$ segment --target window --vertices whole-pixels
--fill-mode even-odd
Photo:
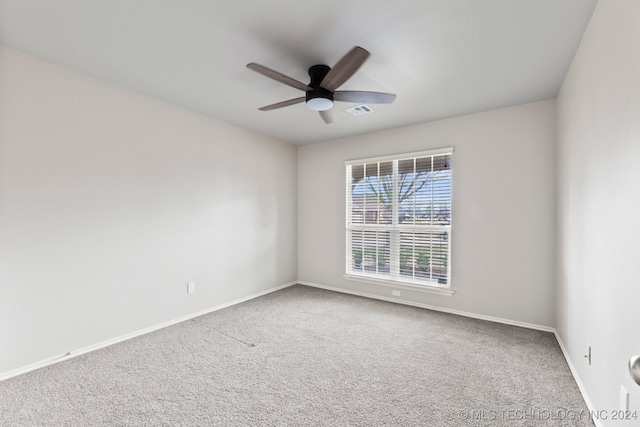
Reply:
[[[412,286],[450,288],[451,198],[451,160],[452,148],[424,152],[371,159],[356,160],[346,162],[346,195],[347,199],[346,226],[346,277],[372,279],[390,284],[406,284]]]

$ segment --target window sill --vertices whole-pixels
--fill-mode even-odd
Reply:
[[[430,293],[448,296],[452,296],[455,292],[449,288],[439,287],[440,286],[422,285],[414,284],[406,282],[382,279],[375,277],[361,275],[345,274],[343,277],[348,280],[356,281],[401,289]]]

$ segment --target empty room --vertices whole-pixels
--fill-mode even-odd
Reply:
[[[640,426],[640,180],[640,2],[636,0],[448,0],[248,1],[0,0],[0,426],[393,426]]]

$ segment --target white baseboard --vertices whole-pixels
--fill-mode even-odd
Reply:
[[[555,328],[523,322],[451,309],[377,295],[354,291],[303,281],[294,281],[245,297],[156,325],[123,335],[44,360],[0,374],[0,381],[26,373],[37,369],[121,342],[182,322],[222,309],[298,284],[313,287],[380,300],[417,307],[500,323],[553,333],[558,341],[560,348],[587,406],[590,411],[594,412],[595,410],[582,383],[559,334]],[[592,420],[597,427],[604,426],[599,419]]]
[[[496,317],[468,312],[420,303],[414,302],[361,292],[354,291],[303,281],[296,282],[302,285],[324,289],[344,293],[406,305],[428,309],[483,320],[531,329],[554,333],[555,329],[551,327],[534,324]]]
[[[226,303],[203,310],[146,328],[139,330],[72,351],[65,354],[46,359],[35,363],[0,374],[0,381],[13,377],[47,366],[66,360],[128,340],[134,338],[147,334],[172,325],[179,323],[222,309],[286,288],[299,283],[295,281],[278,286]]]
[[[554,330],[554,334],[563,354],[566,361],[577,385],[588,408],[591,413],[595,413],[596,411],[587,394],[586,389],[582,382],[574,365],[571,360],[562,340],[557,330]],[[592,419],[596,427],[603,427],[602,420],[598,419]]]

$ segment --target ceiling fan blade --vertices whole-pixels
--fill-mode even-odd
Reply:
[[[393,103],[397,95],[389,93],[372,92],[366,91],[336,91],[334,94],[334,100],[337,101],[359,103],[388,104]]]
[[[284,107],[300,103],[307,101],[305,97],[301,97],[299,98],[291,99],[259,108],[260,111],[267,111]]]
[[[330,108],[330,109],[322,111],[319,112],[321,117],[324,121],[324,122],[328,124],[332,123],[336,121],[336,116],[335,112],[333,108]]]
[[[360,67],[370,55],[368,51],[358,46],[356,46],[339,60],[323,79],[320,86],[330,91],[334,91],[351,77]]]
[[[279,82],[303,91],[306,91],[312,89],[303,83],[285,75],[269,68],[256,63],[248,63],[246,67],[263,75]]]

